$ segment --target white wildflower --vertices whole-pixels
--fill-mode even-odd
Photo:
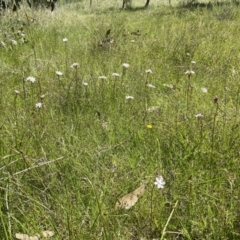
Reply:
[[[144,71],[147,73],[150,74],[152,73],[152,70],[150,69],[148,69]]]
[[[79,64],[75,62],[76,63],[74,63],[69,67],[74,68],[76,69],[79,65]]]
[[[29,82],[34,83],[36,81],[35,77],[30,76],[26,78],[26,81],[31,81]]]
[[[63,73],[60,71],[56,71],[56,74],[59,76],[63,76]]]
[[[99,76],[99,79],[104,80],[108,78],[105,76]]]
[[[123,62],[122,67],[127,68],[131,67],[130,66],[128,63],[124,63]]]
[[[117,73],[113,73],[112,76],[115,77],[119,77],[121,75]]]
[[[202,119],[203,117],[204,116],[200,113],[194,116],[198,119]]]
[[[202,88],[201,89],[203,93],[207,93],[208,92],[207,88],[204,87]]]
[[[67,38],[63,38],[63,42],[67,42],[69,40]]]
[[[128,101],[130,99],[134,99],[134,97],[129,95],[128,95],[125,97]]]
[[[191,76],[195,74],[195,72],[191,70],[187,70],[185,73],[186,75]]]
[[[163,189],[165,184],[165,182],[162,176],[158,176],[155,181],[154,183],[158,188],[159,189]]]
[[[39,102],[35,104],[36,108],[42,108],[42,105],[44,105],[40,102]]]
[[[85,86],[88,86],[88,83],[84,81],[81,83]]]

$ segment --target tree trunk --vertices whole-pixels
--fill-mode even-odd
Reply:
[[[150,0],[147,0],[146,5],[145,3],[145,7],[148,7]]]

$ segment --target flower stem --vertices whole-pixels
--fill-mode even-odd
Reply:
[[[150,204],[151,202],[150,209],[150,219],[151,217],[150,224],[150,230],[152,233],[152,229],[153,215],[153,196],[154,184],[151,191],[151,197]]]
[[[163,240],[166,233],[166,229],[169,223],[176,208],[178,203],[178,200],[177,200],[172,210],[166,223],[163,229],[162,234],[160,240]]]
[[[214,148],[215,144],[215,136],[216,122],[216,118],[218,114],[219,107],[218,103],[216,103],[216,107],[215,112],[213,118],[212,132],[211,141],[211,159],[210,157],[211,161],[210,160],[211,174],[212,172],[213,164],[212,160],[213,161]]]

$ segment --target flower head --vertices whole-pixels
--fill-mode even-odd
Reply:
[[[208,92],[207,88],[204,87],[202,88],[201,89],[203,93],[207,93]]]
[[[203,115],[200,113],[194,116],[199,120],[203,118]]]
[[[119,77],[121,75],[117,73],[113,73],[112,76],[115,77]]]
[[[88,86],[88,83],[84,81],[81,83],[85,86]]]
[[[18,90],[16,90],[14,91],[15,95],[19,95],[20,93],[20,91]]]
[[[162,176],[158,176],[155,181],[154,183],[158,188],[159,189],[163,189],[165,184],[165,182]]]
[[[128,94],[125,98],[128,100],[134,99],[134,97],[129,95]]]
[[[148,69],[144,71],[148,74],[151,74],[152,72],[152,70],[150,69]]]
[[[36,81],[35,77],[30,76],[26,78],[26,81],[31,81],[29,82],[34,83]]]
[[[79,65],[79,64],[75,62],[76,63],[74,63],[69,67],[77,69]]]
[[[152,129],[154,127],[150,124],[148,124],[147,127],[148,129]]]
[[[42,105],[44,105],[40,102],[39,102],[35,104],[36,108],[42,108]]]
[[[64,74],[60,71],[56,71],[56,73],[58,76],[62,76]]]
[[[189,77],[195,74],[195,72],[191,70],[188,70],[184,73],[189,76]]]
[[[104,80],[108,78],[105,76],[99,76],[99,79]]]
[[[124,68],[129,68],[130,65],[127,63],[123,63],[122,66]]]
[[[67,42],[69,40],[67,38],[63,38],[63,42]]]

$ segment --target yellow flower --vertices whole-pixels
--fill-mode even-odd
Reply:
[[[147,127],[148,129],[152,129],[154,127],[150,124],[148,124]]]

